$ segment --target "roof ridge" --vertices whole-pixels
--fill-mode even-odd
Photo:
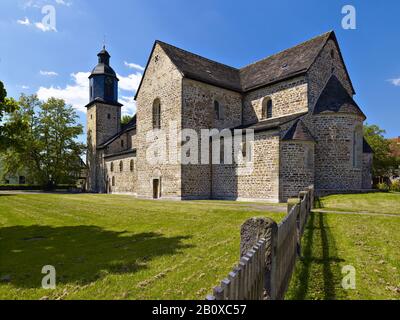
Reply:
[[[231,66],[205,57],[195,53],[189,51],[175,46],[171,44],[158,40],[156,40],[156,43],[163,44],[164,44],[182,52],[187,53],[191,55],[196,56],[207,61],[221,65],[234,70],[236,71],[240,71],[240,69],[236,68]]]
[[[258,60],[254,62],[244,66],[239,69],[239,71],[241,71],[258,63],[266,60],[283,53],[287,51],[291,50],[298,47],[322,37],[333,34],[331,33],[334,31],[332,30],[329,31],[314,37],[310,39],[293,46],[263,58]]]

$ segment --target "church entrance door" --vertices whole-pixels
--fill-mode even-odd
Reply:
[[[159,199],[161,194],[161,180],[159,179],[154,179],[153,182],[153,199]]]

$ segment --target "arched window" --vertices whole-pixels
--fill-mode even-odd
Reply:
[[[110,167],[110,171],[113,172],[114,170],[114,164],[115,163],[111,162]]]
[[[161,104],[159,99],[156,99],[153,104],[153,110],[152,108],[153,116],[153,129],[160,129],[161,127]]]
[[[214,111],[215,119],[218,120],[223,120],[224,118],[224,112],[223,108],[218,101],[214,101]]]
[[[113,175],[112,180],[112,185],[114,188],[115,184],[115,178]]]
[[[266,99],[265,97],[262,103],[262,120],[263,120],[267,119],[272,118],[273,114],[273,103],[271,98],[267,97]]]
[[[120,161],[119,165],[120,169],[120,172],[123,172],[123,161]]]
[[[125,147],[124,146],[124,140],[121,140],[121,148]]]
[[[134,170],[134,160],[131,160],[130,163],[130,171],[133,172]]]

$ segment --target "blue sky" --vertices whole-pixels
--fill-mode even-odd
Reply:
[[[213,0],[192,1],[176,0],[160,1],[114,0],[1,0],[0,5],[0,78],[5,84],[10,96],[18,97],[21,92],[38,94],[43,99],[51,95],[64,98],[78,110],[81,122],[85,123],[84,105],[88,102],[87,75],[96,64],[97,60],[96,54],[101,48],[105,34],[107,47],[112,56],[111,63],[121,79],[120,86],[120,101],[127,105],[124,109],[125,114],[135,112],[133,97],[154,41],[159,39],[220,62],[237,67],[246,65],[332,29],[336,32],[344,58],[357,93],[355,98],[368,117],[367,123],[375,123],[387,130],[387,137],[400,136],[400,22],[400,2],[396,0],[376,1],[331,1],[303,0],[224,1]],[[342,7],[349,3],[357,9],[357,30],[345,30],[341,27]],[[44,5],[53,5],[56,13],[55,29],[47,28],[40,23],[45,15],[41,12]]]

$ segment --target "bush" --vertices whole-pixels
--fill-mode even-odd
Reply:
[[[382,191],[383,192],[388,192],[390,189],[388,185],[389,184],[383,183],[379,183],[377,186],[378,190]]]
[[[390,187],[390,191],[395,192],[400,192],[400,180],[396,180],[394,181],[393,181]]]

